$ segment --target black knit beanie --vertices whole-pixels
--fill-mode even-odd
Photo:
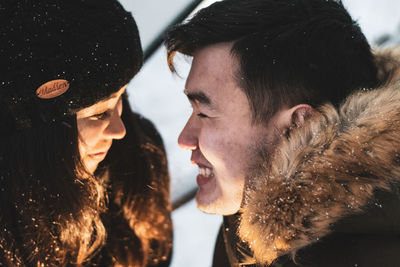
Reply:
[[[137,27],[133,18],[116,0],[0,0],[0,134],[11,134],[18,129],[29,128],[62,120],[66,116],[71,116],[80,109],[87,107],[107,97],[129,82],[142,66],[143,58]]]

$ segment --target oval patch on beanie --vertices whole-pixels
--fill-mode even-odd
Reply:
[[[54,98],[61,95],[66,92],[69,88],[69,83],[67,80],[61,79],[57,79],[59,80],[53,80],[45,83],[39,87],[36,91],[37,96],[42,99],[49,99]]]

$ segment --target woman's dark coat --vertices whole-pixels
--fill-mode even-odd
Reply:
[[[105,161],[113,154],[114,161],[107,163],[107,172],[113,172],[121,173],[116,180],[111,179],[103,186],[106,192],[106,207],[99,210],[100,215],[107,234],[106,240],[98,249],[90,260],[85,262],[82,266],[114,266],[116,253],[122,255],[128,251],[134,251],[140,254],[141,249],[141,242],[130,226],[130,222],[125,216],[124,206],[120,205],[115,201],[117,193],[129,203],[129,199],[135,199],[128,192],[136,192],[144,195],[142,199],[147,207],[143,209],[148,213],[140,215],[152,218],[151,209],[159,209],[159,213],[154,212],[154,216],[163,214],[166,230],[157,234],[166,236],[165,240],[172,240],[172,232],[169,199],[169,176],[163,142],[159,134],[151,122],[136,114],[124,111],[125,120],[129,120],[124,122],[131,141],[126,138],[121,140],[119,144],[114,144]],[[58,231],[50,232],[51,224],[57,225],[57,221],[50,221],[43,218],[40,223],[23,217],[23,221],[6,226],[5,222],[15,221],[18,216],[24,216],[24,206],[14,206],[12,201],[14,192],[19,192],[18,184],[14,184],[9,181],[0,180],[8,183],[8,190],[1,190],[0,195],[2,200],[6,200],[1,203],[0,218],[1,227],[0,238],[0,266],[36,266],[37,259],[46,259],[44,266],[73,266],[68,258],[60,262],[58,256],[44,251],[54,243],[61,244],[60,239],[57,235]],[[34,183],[31,187],[33,192],[22,192],[22,194],[32,195],[35,202],[43,202],[41,206],[47,207],[45,214],[55,213],[58,207],[46,206],[49,202],[39,194],[43,188],[36,188]],[[148,266],[166,267],[170,264],[172,242],[168,247],[168,257],[163,257],[160,261],[149,263]],[[27,246],[23,240],[28,238],[43,246],[43,250],[38,247]],[[121,151],[114,149],[118,146],[122,147],[122,151],[129,151],[130,154],[116,155]],[[142,185],[136,181],[127,181],[124,175],[129,178],[142,179]],[[150,190],[153,197],[160,198],[152,202],[146,190]],[[72,189],[64,188],[58,197],[68,193]],[[126,163],[131,167],[127,169],[117,170]],[[162,186],[163,188],[157,191],[152,186],[157,187]],[[151,243],[150,247],[155,250],[159,249]],[[163,207],[159,207],[154,203],[162,203]],[[35,233],[24,229],[34,229]],[[154,220],[148,223],[155,224]],[[55,181],[45,181],[50,183]],[[136,175],[132,176],[133,171]]]

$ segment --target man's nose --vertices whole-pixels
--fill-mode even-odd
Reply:
[[[196,149],[198,145],[198,141],[197,132],[198,132],[194,126],[191,119],[189,119],[189,120],[181,132],[179,136],[178,141],[179,146],[183,149],[190,150],[194,150]]]
[[[126,134],[126,129],[123,122],[121,118],[117,112],[113,112],[113,114],[109,124],[105,130],[104,131],[104,135],[111,139],[123,139]]]

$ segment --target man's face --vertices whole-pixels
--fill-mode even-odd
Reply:
[[[191,162],[199,166],[199,174],[196,179],[199,187],[196,198],[199,209],[205,212],[227,215],[236,213],[240,209],[245,182],[246,171],[252,161],[256,144],[261,140],[268,140],[273,135],[270,127],[252,124],[252,116],[248,100],[244,92],[238,87],[235,77],[238,66],[237,59],[230,54],[231,43],[223,43],[221,44],[211,45],[197,51],[194,55],[192,66],[187,80],[185,92],[193,108],[193,112],[186,125],[180,134],[178,142],[181,147],[192,151]]]

